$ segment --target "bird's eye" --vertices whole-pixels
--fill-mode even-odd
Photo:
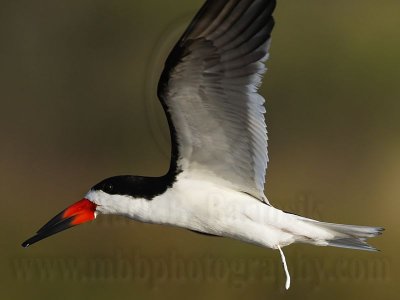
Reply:
[[[111,193],[113,191],[114,187],[111,183],[106,183],[104,186],[104,191],[108,193]]]

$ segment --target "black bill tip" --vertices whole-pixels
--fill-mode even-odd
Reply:
[[[31,239],[33,238],[31,238],[27,240],[20,245],[24,248],[26,248],[28,247],[32,244]]]
[[[54,234],[72,227],[75,225],[70,223],[73,219],[73,217],[71,217],[59,221],[58,223],[52,224],[52,226],[48,226],[45,230],[41,229],[41,230],[37,232],[38,233],[21,244],[22,247],[26,248],[35,243]]]

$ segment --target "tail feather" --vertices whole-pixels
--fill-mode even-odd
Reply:
[[[370,245],[362,238],[338,238],[340,239],[336,239],[328,241],[327,240],[328,246],[330,246],[344,248],[360,250],[373,251],[379,251],[378,249]]]
[[[330,246],[353,249],[371,251],[377,251],[379,250],[369,244],[365,241],[369,238],[375,237],[383,233],[384,228],[380,227],[361,226],[330,223],[321,222],[314,220],[304,218],[304,221],[320,228],[324,229],[333,234],[333,238],[326,240],[326,245]]]

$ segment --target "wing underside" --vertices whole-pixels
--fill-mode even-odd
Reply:
[[[168,116],[174,147],[172,160],[176,160],[176,168],[215,177],[231,187],[249,194],[262,201],[266,201],[264,194],[265,173],[268,161],[267,150],[267,134],[264,116],[264,98],[257,93],[264,73],[266,69],[264,63],[268,56],[270,36],[274,23],[272,16],[276,0],[209,0],[203,6],[172,51],[167,60],[160,80],[158,94]]]

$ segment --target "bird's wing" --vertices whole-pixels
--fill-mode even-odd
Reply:
[[[257,93],[264,73],[266,69],[264,63],[267,59],[271,32],[274,25],[272,14],[276,4],[276,0],[208,0],[199,11],[168,57],[158,87],[158,95],[166,112],[171,131],[172,145],[171,170],[185,170],[198,172],[216,178],[222,182],[238,190],[249,194],[262,201],[266,201],[264,193],[265,174],[268,160],[267,149],[267,134],[264,116],[264,98]]]

